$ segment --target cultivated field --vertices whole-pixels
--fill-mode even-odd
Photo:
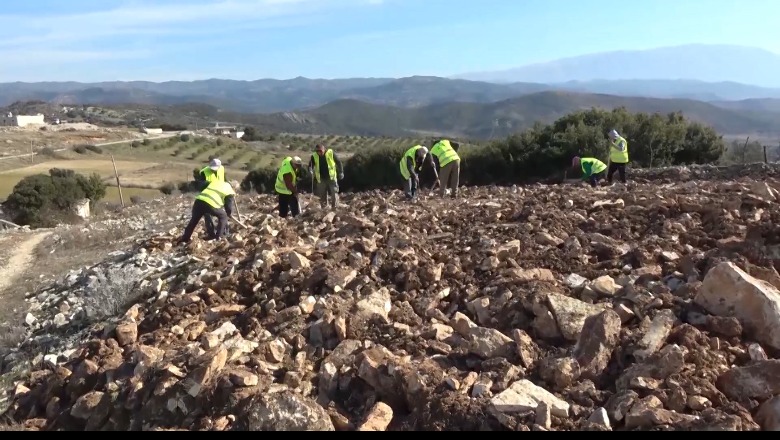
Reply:
[[[425,139],[402,139],[331,135],[321,136],[284,134],[268,135],[261,141],[249,142],[209,135],[205,130],[161,139],[151,139],[130,129],[99,129],[88,124],[77,124],[82,131],[65,130],[58,126],[50,126],[44,131],[36,129],[7,129],[0,134],[0,141],[13,146],[33,142],[35,157],[28,156],[29,146],[25,152],[18,148],[1,148],[6,159],[0,159],[0,199],[7,197],[22,178],[33,174],[46,173],[52,168],[70,169],[82,174],[98,173],[110,187],[106,199],[110,202],[119,202],[111,156],[115,158],[117,170],[123,187],[123,195],[126,201],[131,197],[152,198],[160,194],[160,189],[167,184],[175,185],[192,179],[194,169],[205,166],[212,157],[219,157],[226,167],[228,179],[241,181],[250,170],[266,167],[275,167],[285,156],[298,155],[307,160],[316,145],[320,143],[334,149],[344,161],[360,150],[421,144]],[[99,145],[87,149],[83,145]]]

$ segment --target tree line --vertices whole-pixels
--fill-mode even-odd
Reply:
[[[688,119],[680,112],[665,114],[632,113],[623,108],[604,110],[594,108],[569,114],[548,125],[537,124],[532,128],[484,146],[462,148],[459,152],[461,159],[461,183],[466,185],[515,184],[546,179],[578,176],[579,170],[570,169],[571,159],[574,155],[595,157],[607,162],[609,145],[606,134],[609,130],[615,129],[628,140],[631,167],[656,167],[673,165],[713,163],[723,155],[726,145],[722,137],[712,127]],[[398,187],[402,184],[398,163],[408,146],[378,148],[360,151],[345,161],[345,179],[340,183],[341,191],[357,191]],[[255,170],[249,173],[241,184],[244,190],[253,189],[261,193],[273,191],[279,163],[274,166]],[[299,185],[309,188],[311,176],[303,175]],[[425,170],[422,178],[431,181],[431,173]]]

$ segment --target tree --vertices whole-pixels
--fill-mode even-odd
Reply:
[[[18,182],[4,204],[5,208],[13,214],[15,223],[36,227],[43,226],[54,226],[60,220],[67,220],[75,205],[79,201],[86,198],[93,204],[104,197],[106,193],[106,187],[99,175],[93,174],[88,177],[74,173],[74,171],[54,168],[49,170],[49,174],[39,174],[26,177]]]

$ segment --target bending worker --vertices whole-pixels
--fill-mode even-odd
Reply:
[[[315,152],[312,156],[309,163],[309,169],[314,181],[315,187],[315,192],[320,199],[321,204],[324,209],[327,205],[330,197],[331,206],[334,208],[338,205],[338,196],[339,188],[337,178],[342,181],[344,177],[343,170],[343,165],[339,158],[335,155],[332,149],[328,148],[321,144],[317,144],[315,148]]]
[[[405,194],[408,199],[412,200],[416,196],[417,190],[420,184],[419,179],[419,175],[425,162],[427,162],[433,171],[436,181],[438,181],[438,177],[435,166],[427,148],[420,145],[416,145],[407,150],[399,163],[401,175],[405,179],[406,183]]]
[[[456,142],[451,142],[445,139],[442,139],[432,145],[431,153],[438,163],[439,167],[440,193],[443,198],[446,194],[446,190],[450,188],[452,197],[456,198],[458,194],[459,177],[460,169],[460,158],[456,150],[460,145]]]
[[[603,178],[607,166],[601,161],[595,158],[582,158],[575,156],[572,161],[572,166],[576,168],[580,167],[583,173],[583,180],[588,180],[592,187],[596,187],[599,180]]]
[[[215,216],[218,220],[217,228],[214,234],[213,239],[219,239],[224,235],[227,229],[228,218],[232,210],[235,193],[231,185],[227,182],[214,180],[197,196],[192,208],[192,218],[186,227],[182,236],[179,240],[180,243],[188,243],[192,235],[200,220],[205,216]]]
[[[286,157],[283,161],[278,171],[274,189],[279,196],[279,213],[280,217],[285,218],[291,212],[293,217],[297,216],[300,212],[300,207],[298,197],[297,180],[302,167],[302,161],[300,157]]]
[[[615,171],[619,172],[619,176],[622,183],[626,184],[626,165],[629,161],[628,144],[626,139],[619,135],[617,131],[613,129],[607,134],[610,140],[609,165],[609,169],[607,173],[607,180],[611,185]]]
[[[212,181],[220,181],[225,182],[225,169],[219,158],[212,158],[209,165],[201,169],[198,175],[198,184],[197,189],[200,191],[204,190]],[[214,225],[212,217],[207,215],[204,217],[204,221],[207,232],[211,237],[215,236]]]

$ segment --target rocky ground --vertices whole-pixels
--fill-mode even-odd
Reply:
[[[777,169],[760,166],[750,170],[678,169],[641,174],[632,186],[603,189],[566,185],[464,189],[458,201],[425,198],[415,205],[403,202],[398,191],[344,195],[345,206],[334,214],[309,205],[299,219],[283,221],[273,214],[274,201],[266,195],[240,201],[249,230],[233,226],[234,235],[220,243],[195,240],[187,247],[173,246],[181,227],[140,240],[138,244],[29,296],[28,338],[1,358],[4,376],[15,378],[8,395],[6,417],[24,429],[63,430],[780,430],[780,276],[775,268],[780,252]]]

